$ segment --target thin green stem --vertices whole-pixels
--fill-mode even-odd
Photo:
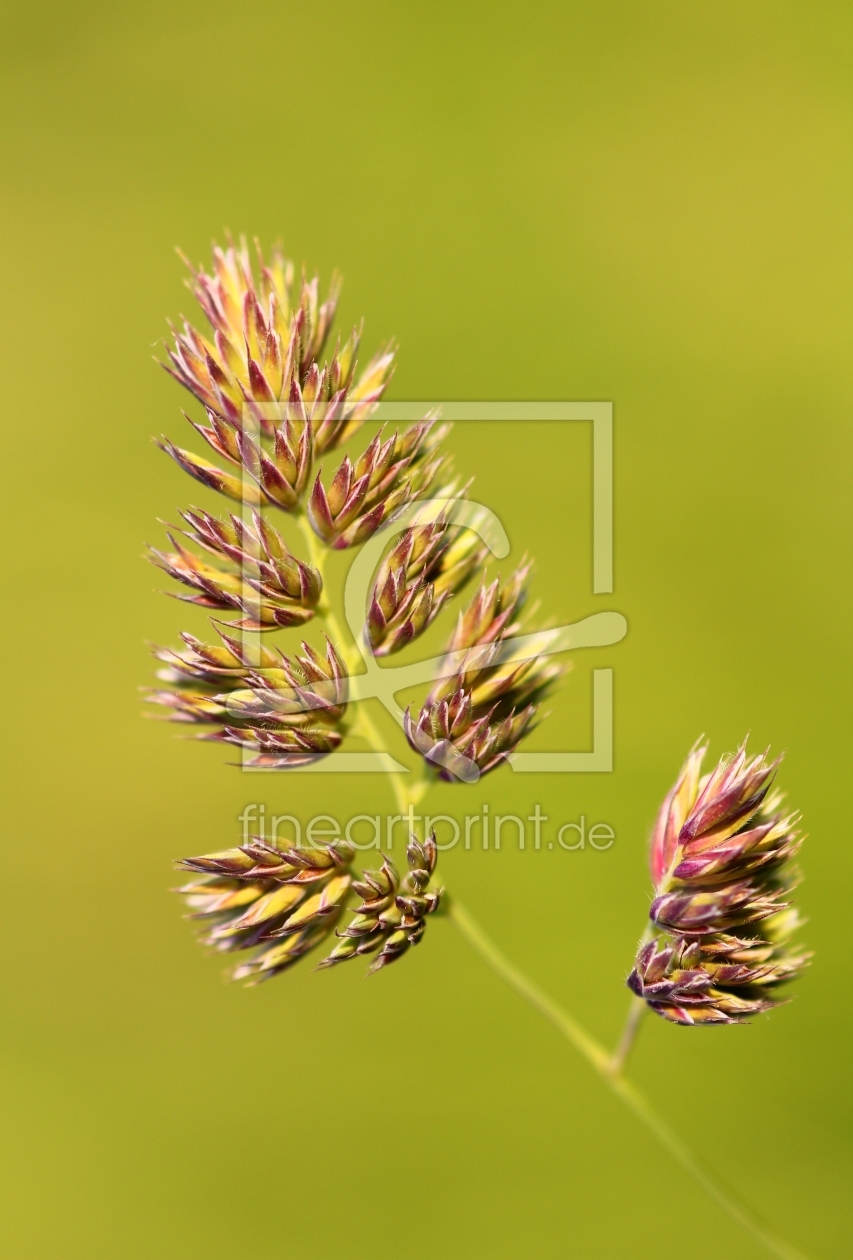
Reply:
[[[722,1208],[772,1254],[782,1260],[809,1260],[803,1253],[779,1237],[762,1222],[708,1171],[697,1160],[639,1090],[612,1067],[613,1059],[606,1049],[554,1000],[507,959],[465,908],[451,899],[448,916],[462,935],[486,963],[518,994],[557,1028],[588,1062],[612,1092],[628,1106],[678,1162]]]
[[[468,912],[455,898],[450,898],[448,916],[460,932],[492,969],[522,997],[560,1031],[601,1075],[606,1076],[610,1057],[606,1049],[557,1003],[505,957]]]

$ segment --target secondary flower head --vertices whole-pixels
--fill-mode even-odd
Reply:
[[[250,524],[232,513],[227,522],[198,509],[190,509],[181,513],[189,528],[181,531],[184,536],[219,560],[215,566],[202,559],[170,533],[169,538],[175,550],[169,553],[149,548],[149,559],[171,577],[192,590],[194,594],[177,596],[183,600],[207,608],[240,612],[243,616],[231,623],[232,628],[261,631],[303,624],[312,618],[322,591],[322,581],[318,570],[293,556],[278,531],[256,510]]]
[[[799,879],[791,863],[804,839],[797,829],[798,815],[783,810],[783,796],[771,788],[780,759],[769,763],[763,755],[749,759],[743,745],[734,757],[724,757],[710,774],[700,775],[706,747],[695,747],[661,808],[652,837],[650,862],[656,894],[649,913],[654,935],[642,944],[627,984],[661,1016],[681,1024],[737,1022],[779,1004],[776,988],[799,973],[810,957],[789,944],[800,921],[789,897]]]
[[[404,730],[411,746],[435,767],[440,777],[448,781],[473,781],[504,763],[530,727],[537,708],[531,703],[517,710],[514,704],[502,715],[497,704],[484,708],[475,707],[471,693],[460,687],[447,698],[425,705],[414,722],[408,709],[404,715]]]
[[[318,472],[307,506],[308,517],[315,532],[329,547],[341,549],[360,544],[376,532],[380,525],[406,504],[424,496],[443,463],[443,457],[437,453],[437,446],[448,431],[447,426],[435,427],[435,416],[426,419],[402,434],[396,432],[387,439],[378,434],[354,464],[347,455],[336,471],[328,489],[324,487]]]

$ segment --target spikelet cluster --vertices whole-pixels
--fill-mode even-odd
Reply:
[[[188,422],[216,456],[216,463],[163,438],[159,444],[194,480],[248,508],[274,507],[288,513],[306,512],[321,540],[336,548],[358,545],[400,507],[426,492],[444,462],[437,448],[446,430],[429,418],[401,434],[375,438],[355,461],[346,456],[325,488],[316,460],[352,438],[372,412],[384,393],[393,365],[393,350],[386,346],[356,379],[359,333],[356,329],[342,348],[338,341],[328,362],[320,363],[336,310],[339,286],[336,282],[328,299],[320,304],[317,279],[303,279],[298,301],[293,301],[293,266],[276,250],[268,266],[259,249],[256,275],[245,244],[214,250],[214,274],[194,269],[190,286],[211,326],[206,336],[185,321],[181,331],[174,330],[166,368],[203,405],[208,423]],[[182,556],[178,569],[193,571],[193,564]],[[217,582],[208,572],[200,571],[200,580]]]
[[[181,535],[220,560],[218,565],[211,565],[189,549],[173,532],[168,535],[175,551],[165,552],[152,547],[149,552],[152,562],[193,593],[178,598],[203,607],[238,614],[237,620],[229,623],[232,629],[260,631],[304,624],[312,618],[322,591],[322,580],[318,570],[292,556],[281,534],[256,510],[250,524],[233,514],[225,521],[196,508],[180,513],[188,527]]]
[[[661,807],[652,838],[650,866],[656,893],[650,910],[652,938],[642,943],[627,985],[658,1014],[673,1022],[690,1025],[739,1022],[779,1004],[778,987],[798,975],[810,956],[790,943],[801,921],[789,898],[799,879],[792,862],[802,844],[797,815],[784,811],[782,794],[771,787],[779,761],[767,762],[765,755],[748,758],[743,745],[734,757],[724,757],[710,774],[701,775],[705,746],[692,750],[678,780]]]
[[[438,445],[448,432],[448,426],[435,426],[435,416],[414,426],[402,435],[396,433],[386,440],[377,435],[353,465],[347,455],[336,471],[327,492],[318,474],[307,504],[308,517],[316,533],[328,546],[338,549],[359,545],[373,535],[380,526],[408,503],[421,497],[430,489],[444,461],[437,451]]]
[[[344,665],[328,637],[324,655],[304,641],[301,654],[288,658],[279,648],[250,644],[219,630],[220,644],[206,644],[188,634],[182,634],[185,650],[155,649],[164,666],[159,672],[160,680],[172,686],[151,692],[149,700],[166,708],[174,721],[213,727],[198,738],[226,743],[248,750],[252,755],[243,762],[253,768],[285,769],[312,762],[338,748],[343,738],[348,686]]]
[[[253,269],[247,243],[242,239],[238,247],[229,241],[226,250],[215,246],[213,275],[188,265],[192,278],[189,285],[211,328],[203,335],[185,320],[181,330],[172,328],[173,344],[168,350],[167,370],[205,406],[212,428],[206,439],[216,452],[238,462],[246,415],[253,419],[255,429],[274,437],[278,419],[291,412],[297,420],[312,419],[306,444],[288,443],[298,469],[310,449],[319,454],[349,439],[370,413],[372,404],[381,398],[393,367],[393,347],[383,347],[356,379],[357,356],[361,334],[356,328],[342,347],[339,339],[326,366],[319,365],[334,320],[340,292],[340,281],[334,277],[328,297],[320,303],[318,277],[308,281],[303,272],[298,299],[294,293],[294,266],[277,248],[267,264],[256,241],[257,275]],[[283,439],[294,438],[295,430],[285,426]]]
[[[287,970],[306,955],[336,942],[318,965],[324,968],[361,955],[376,954],[368,971],[374,972],[392,963],[423,938],[427,916],[438,908],[442,891],[430,886],[438,857],[433,834],[423,844],[413,835],[407,851],[409,870],[402,881],[389,857],[378,871],[359,873],[353,869],[354,847],[343,840],[304,848],[279,842],[272,846],[259,838],[240,848],[181,860],[179,867],[197,877],[177,890],[184,897],[193,918],[204,921],[202,942],[221,952],[252,951],[250,958],[233,969],[233,978],[255,984]],[[338,930],[352,893],[362,898],[344,931]]]

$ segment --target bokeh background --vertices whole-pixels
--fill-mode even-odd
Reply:
[[[584,654],[529,747],[589,747],[591,668],[614,667],[616,763],[612,775],[492,777],[476,788],[437,791],[435,810],[545,811],[552,818],[610,822],[618,839],[608,853],[449,852],[444,877],[510,955],[603,1038],[614,1041],[627,1003],[623,983],[649,899],[644,850],[651,818],[690,744],[704,730],[716,756],[743,738],[786,751],[784,783],[808,823],[802,899],[817,960],[791,1005],[749,1027],[691,1032],[648,1021],[631,1070],[676,1129],[792,1241],[823,1260],[849,1254],[850,808],[850,13],[831,3],[406,4],[54,3],[32,0],[2,7],[2,335],[6,705],[2,1081],[4,1254],[12,1260],[372,1257],[759,1257],[760,1249],[692,1185],[550,1028],[489,973],[448,923],[434,922],[420,951],[368,982],[356,966],[318,975],[306,968],[253,991],[226,985],[168,894],[173,856],[234,844],[247,800],[300,814],[386,811],[391,796],[381,779],[251,778],[227,767],[221,749],[173,741],[171,728],[141,720],[137,688],[152,676],[145,639],[174,642],[179,626],[203,624],[157,593],[165,583],[140,560],[141,546],[197,491],[148,440],[164,430],[183,439],[182,392],[152,363],[168,317],[190,309],[174,245],[200,261],[224,227],[275,240],[323,274],[344,271],[343,325],[365,315],[367,347],[395,334],[402,348],[392,399],[613,399],[616,419],[616,579],[613,597],[590,595],[588,429],[460,427],[451,442],[459,465],[538,563],[535,592],[548,614],[571,620],[608,606],[627,615],[631,632],[618,647]]]

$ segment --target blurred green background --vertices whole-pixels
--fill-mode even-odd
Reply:
[[[356,966],[318,975],[306,967],[255,991],[227,986],[169,896],[172,857],[236,843],[239,811],[250,799],[302,815],[386,811],[391,795],[381,779],[251,778],[226,767],[222,749],[174,742],[169,728],[140,720],[136,687],[152,675],[145,639],[175,642],[179,626],[203,623],[155,592],[165,584],[138,557],[197,490],[148,441],[157,432],[184,440],[183,393],[152,363],[168,317],[191,311],[174,245],[199,261],[225,227],[275,240],[326,278],[335,264],[344,272],[343,325],[365,315],[367,348],[394,334],[402,349],[392,399],[613,399],[616,419],[616,577],[613,597],[590,595],[588,430],[459,428],[451,442],[459,464],[537,562],[536,594],[549,614],[570,620],[609,607],[629,617],[629,637],[617,647],[584,654],[529,748],[589,746],[591,667],[615,669],[615,771],[608,775],[492,777],[476,788],[438,790],[435,810],[543,810],[553,818],[609,821],[618,839],[608,853],[452,852],[441,860],[446,880],[508,952],[603,1039],[615,1040],[627,1002],[624,981],[649,900],[644,850],[651,819],[690,744],[704,730],[716,756],[743,738],[787,752],[783,781],[810,830],[801,898],[817,960],[789,1006],[746,1027],[692,1032],[648,1021],[631,1071],[679,1132],[790,1239],[817,1258],[849,1255],[850,642],[850,9],[831,4],[321,4],[34,4],[2,10],[2,181],[7,725],[2,1071],[4,1256],[17,1260],[111,1257],[349,1257],[757,1257],[762,1253],[672,1163],[552,1030],[491,975],[446,922],[431,924],[423,949],[369,982]]]

